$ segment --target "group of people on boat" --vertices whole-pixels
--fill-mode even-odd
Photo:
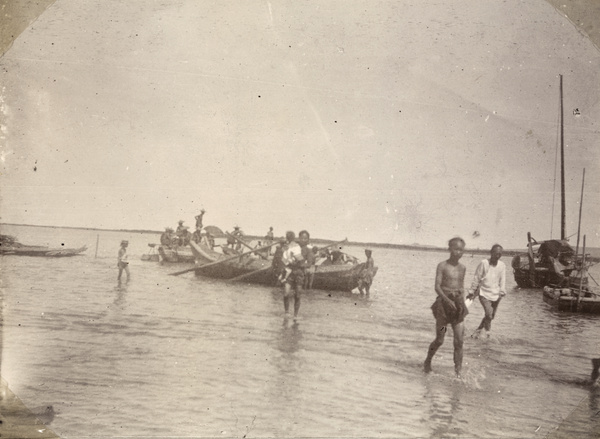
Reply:
[[[192,241],[198,243],[205,239],[210,244],[211,240],[214,246],[214,240],[208,232],[202,230],[203,228],[203,218],[206,211],[202,208],[200,214],[195,216],[195,230],[192,234],[189,230],[189,227],[184,225],[184,220],[179,220],[176,230],[170,227],[166,227],[164,232],[161,234],[160,241],[161,245],[168,248],[174,248],[187,246]]]

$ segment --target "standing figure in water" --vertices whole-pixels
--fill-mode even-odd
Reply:
[[[460,377],[462,367],[464,330],[464,319],[468,313],[464,295],[464,280],[466,269],[459,261],[463,254],[465,246],[464,240],[459,237],[450,239],[449,244],[450,258],[441,262],[437,266],[435,282],[435,290],[438,296],[431,308],[436,321],[436,338],[430,345],[424,365],[424,370],[427,374],[432,370],[431,365],[432,359],[439,348],[443,344],[448,325],[452,326],[454,338],[454,361],[456,377]]]
[[[365,265],[358,282],[358,287],[360,294],[364,294],[365,290],[368,296],[369,295],[371,286],[373,281],[374,261],[372,257],[372,250],[368,249],[365,249],[365,254],[367,259]]]
[[[506,281],[505,264],[500,260],[503,248],[500,244],[495,244],[491,249],[489,259],[483,259],[477,267],[471,287],[469,289],[469,298],[478,294],[485,314],[478,328],[472,335],[473,338],[478,338],[485,333],[485,338],[489,338],[491,329],[491,323],[495,316],[500,301],[506,294]]]
[[[127,253],[128,241],[126,240],[121,241],[121,246],[118,252],[118,266],[117,264],[119,270],[118,275],[118,281],[120,282],[123,271],[126,271],[127,281],[128,282],[130,278],[130,272],[128,266],[129,262],[128,261],[128,257]]]

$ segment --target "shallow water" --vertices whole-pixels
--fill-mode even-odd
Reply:
[[[466,340],[463,380],[453,379],[452,344],[450,336],[433,361],[434,372],[426,377],[421,366],[434,333],[434,321],[429,308],[435,296],[432,286],[436,265],[446,254],[374,248],[374,257],[379,269],[370,297],[347,293],[307,292],[303,299],[299,325],[284,321],[280,289],[195,278],[192,273],[176,277],[166,275],[182,267],[139,260],[149,249],[146,243],[158,241],[158,235],[10,226],[2,226],[2,233],[16,234],[23,243],[90,247],[84,256],[60,259],[2,256],[2,377],[28,407],[53,406],[55,413],[48,426],[63,437],[286,437],[545,437],[559,428],[566,436],[598,437],[600,430],[600,394],[584,385],[590,374],[590,357],[599,355],[598,331],[600,317],[555,312],[542,301],[540,290],[516,290],[512,276],[508,273],[509,294],[500,305],[490,340]],[[120,239],[129,239],[132,280],[120,286],[116,282],[116,255]],[[484,313],[477,302],[466,320],[467,333],[474,331]],[[464,256],[469,281],[481,256]],[[361,248],[348,248],[349,252],[363,259]],[[97,235],[99,239],[98,257],[94,258]]]

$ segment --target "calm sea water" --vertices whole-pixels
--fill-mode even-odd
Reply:
[[[158,242],[158,235],[10,226],[2,226],[2,232],[17,235],[23,243],[90,247],[84,256],[54,259],[2,256],[2,377],[29,408],[53,406],[55,415],[47,425],[63,438],[98,437],[541,437],[561,433],[566,437],[598,437],[600,433],[600,393],[585,386],[591,369],[590,358],[600,354],[600,316],[586,316],[555,312],[541,300],[541,291],[516,289],[508,263],[509,293],[500,305],[491,340],[466,339],[463,380],[453,378],[451,334],[434,359],[434,373],[424,376],[421,366],[434,335],[434,321],[429,308],[435,297],[432,287],[436,264],[447,256],[443,253],[375,249],[373,255],[379,268],[370,297],[346,293],[308,292],[303,299],[300,324],[285,323],[280,289],[195,278],[192,273],[176,277],[166,275],[181,268],[139,260],[149,249],[148,242]],[[116,256],[121,239],[129,239],[132,280],[126,285],[117,285]],[[484,314],[479,302],[474,304],[466,321],[467,333],[473,332]],[[481,256],[463,256],[469,281]],[[361,248],[348,248],[348,252],[364,259]],[[94,257],[97,235],[99,239],[98,257]]]

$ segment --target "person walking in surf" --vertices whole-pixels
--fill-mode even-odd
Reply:
[[[505,264],[500,260],[503,248],[498,243],[492,246],[489,259],[483,259],[479,264],[476,269],[473,281],[470,288],[468,297],[473,297],[478,294],[485,314],[477,330],[470,337],[479,338],[484,331],[487,339],[491,328],[491,322],[494,318],[500,301],[506,294],[506,273]]]
[[[441,262],[437,266],[435,282],[435,290],[438,296],[431,307],[435,320],[436,339],[430,344],[424,366],[425,373],[432,372],[431,363],[434,355],[443,344],[448,325],[452,326],[454,338],[454,361],[456,377],[460,377],[462,367],[464,331],[464,319],[468,313],[464,295],[464,280],[466,269],[459,261],[464,252],[465,244],[464,240],[458,236],[450,240],[448,244],[450,253],[449,259]]]

